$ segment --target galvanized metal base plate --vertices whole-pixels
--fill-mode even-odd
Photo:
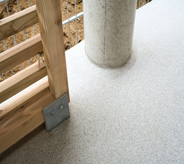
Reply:
[[[65,120],[70,117],[68,102],[68,96],[69,95],[65,94],[59,98],[54,102],[45,108],[43,109],[43,113],[45,118],[45,122],[47,131],[51,131],[53,129]]]

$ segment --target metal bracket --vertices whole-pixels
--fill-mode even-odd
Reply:
[[[51,131],[53,129],[65,120],[70,117],[68,102],[68,94],[65,94],[59,98],[54,102],[45,108],[44,107],[43,112],[45,120],[46,127],[47,131]]]

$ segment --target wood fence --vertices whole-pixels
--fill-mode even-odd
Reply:
[[[7,50],[0,54],[0,74],[7,71],[34,56],[40,52],[44,51],[44,61],[41,61],[30,66],[0,83],[0,103],[4,102],[0,107],[0,153],[1,153],[37,127],[45,121],[42,110],[67,92],[69,96],[66,65],[64,43],[63,38],[62,19],[60,5],[60,0],[36,0],[36,5],[1,20],[0,21],[0,41],[31,26],[39,22],[40,29],[41,33]],[[48,78],[44,77],[48,74]]]

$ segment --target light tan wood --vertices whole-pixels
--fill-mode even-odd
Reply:
[[[47,79],[43,79],[33,87],[32,86],[26,91],[21,93],[21,95],[19,95],[19,100],[17,97],[17,105],[22,107],[20,107],[15,113],[13,113],[2,120],[0,122],[0,153],[1,153],[9,147],[15,143],[27,134],[44,122],[44,118],[42,110],[47,106],[53,102],[55,101],[55,99],[50,91],[48,87],[48,83]],[[29,99],[31,94],[32,98],[32,101],[29,101],[29,103],[24,104],[24,99]],[[11,108],[12,107],[12,103],[15,103],[15,99],[8,102],[8,106],[9,104]],[[41,92],[41,96],[39,93],[39,96],[37,91],[38,89],[40,94]]]
[[[2,81],[0,84],[0,103],[11,97],[19,92],[37,81],[47,75],[47,72],[45,67],[41,68],[39,66],[39,62],[35,63],[21,71],[6,80]]]
[[[0,40],[2,40],[6,38],[27,28],[34,24],[38,23],[38,19],[36,10],[36,6],[32,6],[24,10],[0,20]]]
[[[37,35],[13,47],[12,48],[5,51],[0,54],[0,74],[4,73],[9,70],[10,70],[14,67],[32,57],[38,54],[38,53],[43,51],[43,48],[41,40],[40,34]]]
[[[49,87],[48,80],[47,76],[31,86],[27,89],[23,91],[17,95],[13,97],[9,100],[0,105],[0,120],[1,120],[7,116],[8,115],[9,115],[16,110],[22,107],[34,98],[34,96],[38,96],[39,97],[45,89]],[[24,95],[26,96],[21,96]]]
[[[65,53],[63,37],[62,19],[60,5],[60,0],[36,0],[37,9],[37,13],[39,21],[40,28],[44,54],[45,57],[48,76],[49,84],[51,91],[56,99],[63,95],[63,94],[68,93],[68,87],[67,74],[65,57]]]

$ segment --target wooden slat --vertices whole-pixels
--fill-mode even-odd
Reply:
[[[5,80],[0,83],[0,103],[11,97],[19,92],[37,81],[47,75],[47,72],[45,67],[41,68],[40,67],[38,62],[37,62],[23,70],[19,72],[13,76]]]
[[[38,52],[42,52],[43,50],[40,34],[37,35],[13,47],[12,48],[5,51],[0,54],[0,74],[4,73],[9,70],[21,63],[34,56],[38,54]]]
[[[2,40],[6,38],[27,28],[34,24],[38,23],[38,19],[36,10],[36,6],[32,6],[24,10],[0,20],[0,40]]]
[[[14,105],[14,103],[21,108],[14,113],[13,113],[7,117],[0,121],[0,153],[1,153],[13,144],[15,143],[27,134],[44,122],[44,119],[42,110],[47,106],[53,102],[55,101],[55,99],[50,91],[48,87],[48,82],[47,78],[44,78],[38,83],[33,86],[32,86],[26,91],[21,93],[18,98],[12,100],[8,102],[7,102],[11,109]],[[28,102],[30,103],[24,104],[25,100],[27,100],[31,98],[33,100]]]
[[[37,11],[38,15],[39,22],[41,35],[42,39],[44,55],[45,56],[46,64],[48,75],[49,84],[51,91],[56,99],[63,95],[63,94],[68,93],[68,86],[67,73],[66,66],[65,53],[63,37],[62,18],[60,4],[60,0],[36,0]]]
[[[4,103],[0,105],[0,120],[1,120],[7,116],[8,115],[9,115],[16,110],[22,107],[34,98],[35,94],[36,95],[39,97],[40,94],[42,94],[42,91],[49,87],[48,80],[48,78],[46,77],[42,79],[38,82],[40,84],[38,89],[37,85],[30,86],[31,89],[32,87],[33,92],[32,93],[30,89],[28,89],[27,89],[23,91],[24,95],[26,95],[26,97],[21,96],[23,95],[22,92],[17,95],[6,102],[4,102]]]

